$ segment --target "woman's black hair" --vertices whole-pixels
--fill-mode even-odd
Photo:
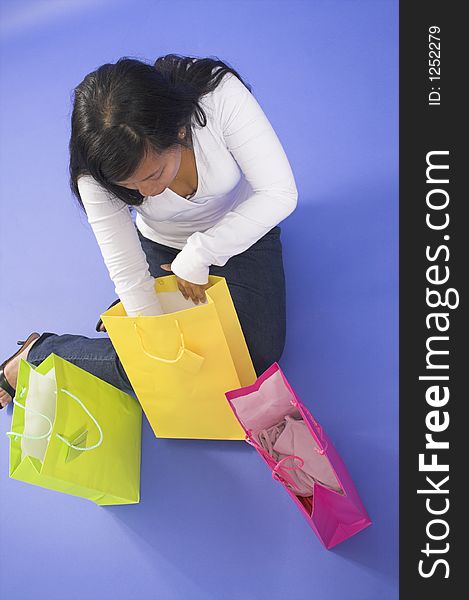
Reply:
[[[190,135],[192,118],[203,128],[207,123],[206,115],[199,103],[200,98],[216,88],[226,73],[233,73],[251,92],[251,87],[245,83],[236,70],[217,58],[200,58],[169,54],[157,59],[153,65],[140,60],[124,57],[118,60],[115,64],[107,63],[87,75],[74,91],[69,149],[70,153],[70,188],[80,204],[84,208],[79,192],[77,182],[80,175],[90,175],[103,187],[128,205],[139,206],[145,198],[136,190],[131,190],[118,185],[114,182],[127,179],[138,167],[147,152],[151,150],[161,153],[177,145],[191,147],[191,137],[182,139],[177,136],[183,126]]]

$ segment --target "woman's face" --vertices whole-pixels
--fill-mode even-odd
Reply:
[[[147,154],[132,176],[124,181],[117,182],[118,185],[129,189],[136,190],[143,196],[155,196],[160,194],[172,183],[176,176],[180,167],[181,161],[181,146],[177,145],[174,149],[171,149],[161,154],[151,153]]]

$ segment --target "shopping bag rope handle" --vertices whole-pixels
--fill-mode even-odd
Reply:
[[[94,445],[89,447],[83,448],[72,444],[59,434],[55,436],[68,446],[78,451],[86,451],[95,449],[101,445],[104,437],[102,430],[99,424],[80,399],[75,396],[63,388],[59,391],[61,391],[73,398],[77,402],[78,402],[83,409],[92,420],[98,429],[100,436],[99,441]],[[22,404],[15,399],[13,399],[13,403],[26,411],[34,413],[48,421],[49,425],[49,431],[45,434],[37,436],[26,435],[11,431],[6,433],[7,436],[15,436],[15,439],[20,438],[38,440],[48,438],[49,440],[53,427],[53,423],[47,416],[37,411]],[[23,397],[26,391],[26,387],[21,389],[20,397]]]
[[[294,455],[289,455],[280,460],[272,470],[272,477],[275,479],[283,479],[295,488],[297,487],[295,483],[288,474],[284,473],[283,470],[296,470],[302,468],[304,465],[304,461],[301,457]],[[302,463],[290,467],[282,465],[284,462],[291,459],[298,459]]]
[[[100,438],[98,442],[95,445],[83,448],[72,444],[66,440],[62,435],[56,434],[59,439],[69,447],[79,451],[87,451],[92,450],[98,448],[102,444],[104,437],[102,429],[97,421],[81,400],[65,389],[61,387],[61,391],[65,393],[75,400],[80,405],[96,426],[99,432]]]
[[[41,417],[46,420],[49,424],[49,429],[47,433],[40,435],[35,436],[31,435],[21,434],[11,431],[5,433],[8,436],[15,436],[15,439],[20,438],[35,440],[39,440],[49,438],[53,428],[53,424],[50,418],[43,414],[31,408],[27,408],[26,406],[22,404],[14,397],[13,403],[26,411],[33,413]],[[26,388],[23,387],[20,393],[20,398],[22,398],[26,392]]]
[[[295,470],[304,467],[304,461],[301,457],[294,455],[289,455],[280,460],[272,469],[272,477],[277,480],[284,480],[295,488],[296,484],[288,474],[283,472],[283,470]],[[246,441],[262,454],[266,454],[275,460],[265,449],[256,442],[252,434],[252,429],[246,429]],[[288,467],[282,465],[285,461],[296,458],[300,461],[299,465]],[[278,473],[279,470],[282,473]]]
[[[316,429],[317,436],[321,446],[320,448],[315,448],[315,451],[322,456],[325,454],[328,448],[328,443],[325,438],[323,430],[321,426],[316,420],[307,407],[302,403],[302,409],[306,414],[309,418]],[[297,408],[298,408],[298,403],[295,401],[291,401],[291,404]]]
[[[142,351],[148,356],[153,359],[169,364],[173,364],[178,362],[182,357],[186,349],[183,334],[180,327],[179,322],[175,319],[175,324],[180,336],[181,346],[177,355],[175,359],[165,359],[159,356],[154,355],[150,353],[145,349],[139,332],[137,326],[136,322],[133,323]]]

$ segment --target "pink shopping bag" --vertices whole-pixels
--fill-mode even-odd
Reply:
[[[226,397],[234,413],[246,433],[246,441],[254,446],[271,470],[273,477],[281,483],[300,509],[311,527],[325,547],[329,549],[370,525],[371,521],[363,505],[353,482],[341,458],[323,430],[295,393],[276,362],[251,385],[227,392]]]

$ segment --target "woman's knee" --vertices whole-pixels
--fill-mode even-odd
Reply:
[[[274,363],[279,361],[283,352],[285,344],[285,332],[281,328],[276,335],[265,338],[257,338],[248,342],[248,347],[256,374],[259,376],[269,368]]]

